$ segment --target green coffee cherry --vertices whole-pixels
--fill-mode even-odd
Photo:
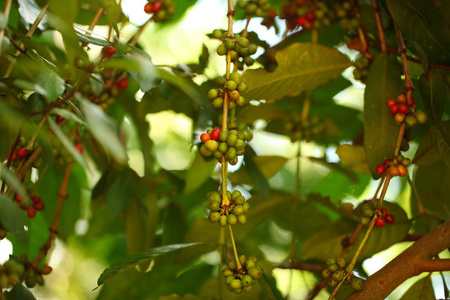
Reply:
[[[255,267],[248,269],[248,274],[255,280],[259,279],[262,275],[262,273],[258,267]]]
[[[213,38],[218,39],[222,39],[222,30],[219,29],[215,29],[212,33]]]
[[[237,86],[236,82],[232,80],[228,80],[225,85],[227,89],[231,91],[236,89],[237,87]]]
[[[228,150],[228,144],[225,142],[221,142],[223,143],[220,143],[218,148],[218,152],[223,154],[224,153]]]
[[[222,274],[224,277],[228,277],[229,276],[234,275],[234,273],[230,268],[226,268],[222,270]]]
[[[250,258],[246,261],[245,265],[247,269],[247,270],[256,266],[256,262]]]
[[[225,142],[226,142],[228,137],[228,133],[226,132],[221,132],[220,135],[220,141]]]
[[[364,284],[363,280],[359,279],[361,278],[353,277],[351,280],[351,287],[355,290],[357,291],[362,290]]]
[[[222,198],[219,192],[216,191],[208,193],[207,198],[209,200],[215,202],[217,202],[221,203],[222,199]]]
[[[415,113],[415,115],[419,124],[424,124],[427,120],[427,115],[421,110],[417,110]]]
[[[240,85],[241,83],[241,75],[237,72],[233,72],[231,73],[230,73],[229,77],[230,81],[232,81],[236,83],[236,85]]]
[[[229,214],[231,215],[228,215],[227,220],[228,224],[233,225],[237,224],[237,216],[233,214]]]
[[[224,227],[228,225],[227,216],[225,215],[221,215],[221,216],[219,220],[219,225],[222,227]]]
[[[233,214],[237,215],[235,216],[239,216],[243,214],[244,214],[243,207],[242,205],[236,205],[233,209]]]
[[[243,37],[237,39],[237,43],[240,47],[244,48],[248,48],[250,43],[248,39]]]
[[[241,264],[241,265],[245,265],[245,264],[248,259],[246,255],[241,255],[239,256],[239,260]]]
[[[234,201],[239,197],[241,196],[241,192],[238,190],[234,190],[236,191],[233,191],[231,195],[231,199]]]
[[[200,153],[204,156],[208,157],[212,155],[212,152],[206,149],[205,144],[203,144],[200,148]]]
[[[211,100],[213,100],[218,97],[218,91],[216,89],[212,89],[208,91],[207,97]]]
[[[206,149],[207,150],[211,152],[213,152],[217,151],[219,145],[217,141],[213,140],[208,140],[208,142],[207,140],[205,144],[204,142],[204,145]]]
[[[230,270],[235,270],[237,266],[235,261],[233,260],[229,260],[227,266],[228,264],[228,268],[232,269]]]
[[[230,50],[234,48],[236,44],[235,40],[227,38],[224,43],[225,48],[228,50]]]
[[[247,218],[246,215],[242,214],[243,215],[239,215],[237,218],[238,223],[242,225],[243,225],[247,222]]]
[[[220,56],[222,56],[226,54],[227,53],[227,49],[225,45],[226,44],[221,44],[217,49],[217,54]]]
[[[208,206],[208,210],[209,209],[214,212],[217,212],[221,210],[221,204],[218,202],[209,202]]]
[[[341,257],[339,257],[337,261],[337,263],[340,268],[344,268],[346,264],[346,262],[345,258]]]
[[[228,146],[234,147],[235,146],[236,146],[238,138],[236,135],[229,135],[227,141]]]
[[[224,99],[222,97],[218,97],[216,98],[212,101],[212,105],[216,108],[220,108],[224,105],[223,104]]]
[[[239,83],[237,88],[240,93],[241,91],[241,93],[246,91],[247,89],[247,84],[243,82],[240,83],[240,85]]]
[[[209,213],[208,219],[212,222],[218,222],[221,218],[221,216],[219,212],[217,212],[213,211]]]
[[[226,284],[229,285],[229,284],[232,280],[236,279],[234,275],[229,275],[231,276],[227,276],[225,280]]]
[[[243,287],[247,287],[251,285],[252,285],[253,281],[253,280],[252,276],[248,275],[244,275],[243,277],[242,275],[241,282]]]
[[[248,202],[246,202],[242,204],[244,211],[244,213],[247,213],[249,211],[250,207],[250,204],[249,206]]]
[[[328,265],[328,269],[330,272],[334,272],[338,270],[339,268],[337,264],[335,263],[331,263],[333,264]]]

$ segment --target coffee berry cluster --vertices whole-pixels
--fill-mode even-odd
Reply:
[[[208,202],[208,209],[210,210],[208,218],[212,222],[218,222],[220,226],[224,227],[228,225],[245,224],[247,220],[245,213],[246,214],[250,208],[250,206],[240,191],[236,190],[232,193],[228,191],[226,196],[228,201],[225,201],[220,193],[216,191],[208,193],[207,198]]]
[[[296,0],[294,1],[290,1],[282,7],[282,19],[286,19],[287,28],[290,30],[294,30],[299,26],[307,30],[314,29],[322,29],[330,25],[334,20],[340,20],[340,24],[343,29],[350,30],[357,28],[359,25],[359,20],[349,1],[337,2],[330,7],[324,2],[315,3],[311,0]]]
[[[20,282],[20,278],[24,275],[26,269],[32,266],[26,255],[21,257],[11,258],[2,265],[0,265],[0,289],[12,288],[12,287]],[[25,283],[28,288],[33,288],[37,284],[44,285],[44,280],[43,275],[47,275],[52,272],[52,268],[47,265],[43,265],[39,268],[35,269],[32,268],[25,279]]]
[[[404,93],[397,95],[396,99],[389,99],[386,103],[390,110],[391,114],[394,118],[397,124],[401,124],[401,123],[405,122],[407,126],[413,127],[418,123],[422,124],[426,122],[427,118],[426,114],[423,111],[415,109],[415,102],[414,98],[411,98],[410,103],[407,102],[407,98]]]
[[[243,71],[244,64],[248,66],[252,65],[256,61],[250,56],[257,52],[257,44],[250,43],[248,39],[239,35],[228,36],[228,32],[219,29],[215,29],[212,34],[213,38],[221,40],[222,42],[217,49],[217,54],[220,56],[224,56],[228,54],[228,51],[230,51],[229,56],[230,54],[231,61],[237,62],[238,69]]]
[[[380,175],[384,175],[387,170],[389,173],[390,177],[393,177],[398,176],[403,177],[407,175],[407,166],[411,165],[411,160],[408,158],[402,157],[404,156],[400,154],[395,158],[391,160],[392,159],[386,159],[383,164],[378,165],[376,169],[376,173]]]
[[[239,255],[239,261],[242,268],[238,268],[238,265],[235,260],[228,260],[228,267],[222,270],[222,273],[225,278],[225,282],[228,289],[233,292],[237,294],[244,292],[249,292],[252,288],[252,287],[263,274],[263,269],[257,265],[257,258],[253,256],[249,258],[244,255]]]
[[[42,201],[41,197],[37,196],[32,196],[30,191],[28,189],[27,191],[28,195],[28,199],[24,199],[21,195],[17,194],[14,197],[14,201],[18,203],[20,208],[27,211],[27,217],[32,218],[36,216],[37,211],[41,211],[45,209],[45,205]]]
[[[364,83],[366,82],[369,72],[369,70],[370,60],[363,56],[356,60],[354,64],[355,68],[353,71],[353,75],[356,80],[359,80]]]
[[[53,155],[56,160],[60,166],[65,167],[70,164],[74,162],[74,159],[72,155],[69,151],[62,143],[59,138],[53,135],[49,135],[49,139],[52,145],[52,149]],[[77,151],[81,154],[84,152],[84,147],[80,144],[76,143],[74,146]]]
[[[307,119],[302,119],[300,115],[294,114],[293,119],[289,122],[285,123],[285,128],[288,133],[290,137],[292,142],[300,140],[305,140],[307,143],[313,140],[323,132],[325,128],[323,123],[321,122],[320,118],[314,115],[308,115]]]
[[[371,218],[375,217],[376,218],[375,223],[376,228],[381,228],[385,226],[385,224],[392,224],[396,221],[394,215],[390,214],[386,208],[375,208],[373,204],[369,203],[368,203],[361,205],[361,211],[363,216],[361,217],[360,222],[362,225],[366,225],[370,222]]]
[[[239,0],[236,5],[236,7],[244,10],[246,15],[249,16],[264,17],[262,18],[268,17],[269,13],[269,10],[271,7],[269,0]]]
[[[199,137],[203,143],[200,148],[200,153],[204,156],[208,157],[212,155],[221,163],[222,156],[232,165],[236,165],[238,161],[237,157],[245,154],[245,150],[246,142],[250,141],[253,136],[250,130],[245,129],[243,130],[239,130],[233,129],[222,133],[220,129],[216,128],[214,129],[210,129]]]
[[[347,262],[343,257],[339,257],[337,260],[333,259],[327,260],[327,268],[322,271],[322,274],[324,278],[328,279],[328,286],[335,287],[339,282],[344,280],[344,284],[350,284],[353,289],[357,291],[363,289],[363,280],[357,277],[353,276],[352,272],[346,268]]]
[[[222,108],[226,94],[229,101],[228,104],[229,109],[233,109],[237,105],[242,106],[246,104],[246,100],[241,94],[246,91],[247,87],[246,83],[242,81],[241,75],[237,72],[232,72],[229,76],[229,80],[225,80],[225,87],[222,89],[209,89],[207,97],[212,101],[212,105],[217,108]]]
[[[148,14],[152,14],[154,15],[153,20],[156,22],[163,22],[167,21],[171,19],[176,10],[176,6],[173,2],[172,0],[148,0],[148,4],[147,2],[144,7],[144,11]]]

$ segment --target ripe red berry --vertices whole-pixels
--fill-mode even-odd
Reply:
[[[103,51],[103,55],[105,58],[109,58],[117,52],[115,48],[113,46],[109,45],[104,47],[102,53]]]
[[[31,218],[35,217],[36,213],[36,209],[32,206],[30,206],[27,210],[27,215],[30,219]]]
[[[45,206],[44,203],[40,202],[38,203],[34,203],[33,207],[38,211],[40,211],[44,210]]]
[[[18,194],[16,194],[14,198],[14,199],[16,202],[21,203],[23,199],[22,196],[21,196]]]
[[[153,5],[153,12],[155,13],[159,11],[159,9],[160,11],[162,7],[162,3],[160,2],[154,2]]]
[[[393,114],[394,114],[398,112],[398,106],[399,105],[395,104],[389,107],[392,115]]]
[[[144,11],[148,14],[154,13],[153,12],[153,3],[147,3],[144,7]]]
[[[201,134],[200,138],[203,143],[204,143],[211,139],[211,137],[208,133],[205,133]]]
[[[385,164],[381,164],[377,166],[376,171],[377,174],[382,175],[386,170],[387,166]]]
[[[387,102],[387,106],[390,107],[398,103],[393,99],[389,99]]]
[[[296,20],[296,24],[302,27],[305,27],[305,25],[307,22],[306,18],[304,17],[298,17]]]
[[[398,112],[402,114],[406,114],[405,115],[409,112],[409,108],[406,104],[402,103],[398,104]]]
[[[392,161],[389,159],[385,159],[384,163],[387,167],[390,163]]]
[[[388,213],[387,209],[383,208],[380,209],[382,210],[380,210],[382,214],[383,219]]]
[[[411,106],[413,107],[415,104],[415,99],[412,97],[411,96],[410,105]]]
[[[406,176],[407,172],[407,168],[403,165],[398,165],[399,172],[399,176],[402,177]]]
[[[310,12],[306,13],[305,17],[307,21],[312,22],[315,20],[315,14],[313,12]]]
[[[60,122],[64,120],[64,117],[60,115],[56,115],[55,118],[56,122]]]
[[[21,158],[25,157],[27,155],[27,151],[24,147],[20,147],[18,148],[17,148],[15,152],[18,157]]]
[[[219,140],[220,134],[221,133],[220,129],[216,129],[218,128],[214,129],[213,129],[210,135],[211,137],[211,139],[215,140]]]
[[[117,89],[120,90],[125,90],[128,86],[128,79],[126,78],[122,78],[124,79],[119,80],[116,84]]]
[[[385,222],[384,218],[380,217],[378,217],[375,222],[375,226],[379,228],[384,227],[385,223]]]
[[[391,214],[387,214],[384,218],[385,222],[389,224],[393,224],[395,221],[395,217]]]
[[[77,151],[81,154],[84,152],[84,149],[82,145],[78,144],[76,144],[75,147]]]
[[[37,196],[33,196],[35,197],[32,197],[32,201],[35,203],[39,203],[43,201],[42,200],[41,197]]]

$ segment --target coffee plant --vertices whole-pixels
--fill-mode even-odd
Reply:
[[[126,9],[130,1],[105,0],[1,0],[0,11],[0,252],[9,256],[0,263],[0,299],[360,299],[449,299],[450,259],[450,108],[450,2],[439,0],[207,0],[151,0],[140,2],[139,11]],[[222,16],[218,27],[202,25],[203,38],[186,29],[209,14]],[[187,63],[172,58],[190,54],[196,57]],[[140,26],[130,21],[138,14],[146,17]],[[171,51],[172,59],[162,59]]]

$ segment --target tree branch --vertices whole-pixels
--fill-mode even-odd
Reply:
[[[380,270],[368,278],[366,282],[363,290],[351,294],[346,300],[355,300],[359,299],[372,300],[377,300],[386,298],[393,290],[407,279],[425,272],[450,270],[450,261],[447,259],[432,259],[437,255],[444,250],[450,247],[450,221],[446,221],[429,232]]]

